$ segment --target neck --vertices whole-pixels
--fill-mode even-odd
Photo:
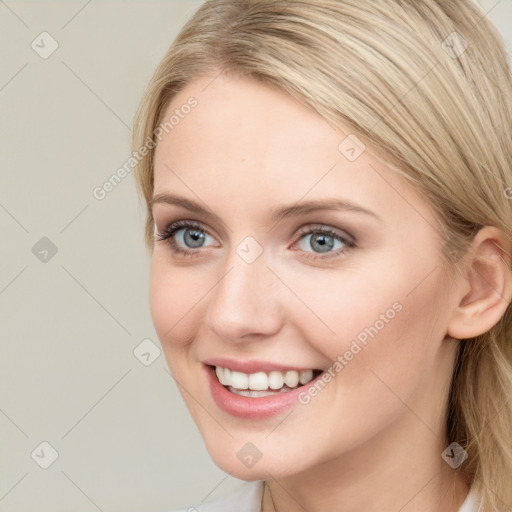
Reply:
[[[266,482],[262,500],[262,512],[322,512],[330,509],[339,512],[380,512],[384,510],[396,510],[402,512],[458,512],[470,489],[459,473],[453,469],[441,458],[441,454],[450,443],[444,440],[444,436],[437,437],[429,430],[423,427],[423,435],[418,435],[418,429],[411,428],[411,423],[418,422],[417,418],[409,414],[403,425],[397,425],[392,430],[347,454],[320,464],[302,473]],[[390,443],[390,435],[397,436],[399,443]]]

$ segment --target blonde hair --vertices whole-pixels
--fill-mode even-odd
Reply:
[[[367,150],[385,160],[387,164],[416,186],[431,203],[441,226],[444,254],[454,267],[480,226],[495,225],[510,239],[512,168],[512,82],[508,55],[503,39],[479,6],[471,0],[222,0],[207,0],[185,25],[159,65],[145,93],[134,126],[132,150],[150,147],[135,169],[137,182],[147,207],[146,242],[151,249],[153,241],[153,220],[149,202],[153,194],[153,157],[155,132],[171,99],[186,85],[200,77],[215,76],[221,71],[257,80],[286,92],[343,130],[349,129],[367,142]],[[446,433],[449,443],[456,441],[468,452],[468,458],[457,470],[481,499],[482,512],[511,509],[512,505],[512,317],[510,305],[498,324],[482,336],[461,341],[450,390]]]

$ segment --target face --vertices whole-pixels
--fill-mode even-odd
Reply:
[[[258,480],[301,472],[344,457],[400,430],[411,410],[426,421],[435,421],[452,368],[445,338],[449,314],[454,305],[443,276],[441,244],[434,228],[436,221],[429,206],[406,181],[361,146],[363,138],[335,128],[283,92],[253,81],[222,76],[194,81],[175,96],[164,117],[168,119],[194,96],[198,104],[163,136],[156,149],[153,212],[157,236],[152,257],[151,280],[151,312],[169,366],[214,461],[225,471],[244,480]]]

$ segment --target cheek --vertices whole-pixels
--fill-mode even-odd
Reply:
[[[384,268],[382,264],[365,266],[364,272],[354,268],[340,276],[333,274],[303,274],[301,278],[292,280],[295,284],[294,291],[304,305],[294,303],[295,317],[306,340],[313,344],[315,349],[335,362],[341,356],[344,360],[341,364],[355,368],[364,367],[382,369],[397,383],[408,377],[414,378],[415,374],[432,361],[445,333],[446,322],[440,273],[436,271],[425,280],[425,268],[432,268],[428,264],[415,266],[395,259],[395,263]],[[357,372],[350,372],[353,376],[357,379]],[[393,372],[392,367],[401,371]]]
[[[286,282],[293,282],[293,291],[300,300],[299,304],[292,296],[289,300],[290,312],[293,308],[295,319],[299,321],[303,332],[307,333],[306,339],[320,343],[325,347],[343,350],[348,349],[347,342],[357,338],[363,343],[374,331],[389,331],[389,326],[398,321],[405,302],[406,290],[411,288],[403,282],[407,277],[381,272],[380,268],[373,269],[368,265],[363,269],[354,269],[330,272],[305,272],[300,275],[286,275]]]
[[[340,452],[367,440],[404,413],[404,404],[415,404],[420,398],[432,375],[436,375],[437,352],[442,341],[445,318],[440,313],[443,309],[440,298],[441,279],[426,281],[411,294],[412,287],[407,279],[405,284],[396,279],[391,283],[382,282],[383,287],[378,290],[374,287],[361,285],[352,295],[345,293],[347,289],[340,285],[336,298],[323,299],[323,309],[314,309],[321,305],[321,297],[314,292],[310,297],[309,307],[321,314],[323,320],[335,330],[336,336],[321,336],[317,321],[303,320],[301,326],[303,330],[308,329],[308,337],[316,350],[327,356],[332,363],[330,367],[335,376],[327,385],[324,392],[321,387],[317,395],[302,396],[302,409],[295,427],[297,431],[314,432],[323,431],[325,439],[330,440],[322,453],[332,453],[332,439],[337,439]],[[324,411],[324,414],[309,414],[309,411]]]
[[[163,348],[167,351],[187,345],[193,330],[197,324],[194,320],[197,316],[198,310],[201,306],[201,298],[205,292],[205,287],[196,285],[201,281],[195,278],[193,269],[187,270],[171,267],[162,256],[155,254],[152,261],[150,280],[150,305],[153,322]]]
[[[439,293],[442,283],[432,279],[411,293],[411,287],[401,293],[380,294],[381,303],[372,305],[371,309],[358,314],[357,322],[352,324],[352,333],[347,339],[351,346],[347,354],[353,359],[347,365],[347,370],[344,375],[344,384],[355,392],[360,392],[376,405],[390,395],[391,402],[393,392],[406,402],[412,401],[429,379],[438,362],[437,357],[446,332],[446,321],[442,299]],[[352,357],[351,352],[358,350],[357,354]]]

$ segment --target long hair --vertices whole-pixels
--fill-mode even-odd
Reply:
[[[367,149],[416,186],[431,204],[442,228],[446,261],[456,269],[457,263],[480,226],[498,226],[510,240],[512,219],[512,83],[508,53],[501,35],[473,0],[207,0],[187,22],[163,58],[145,92],[134,124],[132,149],[138,161],[135,170],[137,185],[147,209],[146,244],[151,249],[153,242],[153,220],[149,202],[153,194],[153,153],[163,128],[167,131],[173,127],[162,117],[171,99],[192,80],[224,72],[247,77],[283,90],[343,130],[347,127],[370,143]],[[468,452],[468,459],[456,469],[479,496],[483,512],[510,510],[512,503],[512,315],[510,304],[500,321],[488,333],[461,342],[450,389],[446,433],[449,442],[458,442]]]

